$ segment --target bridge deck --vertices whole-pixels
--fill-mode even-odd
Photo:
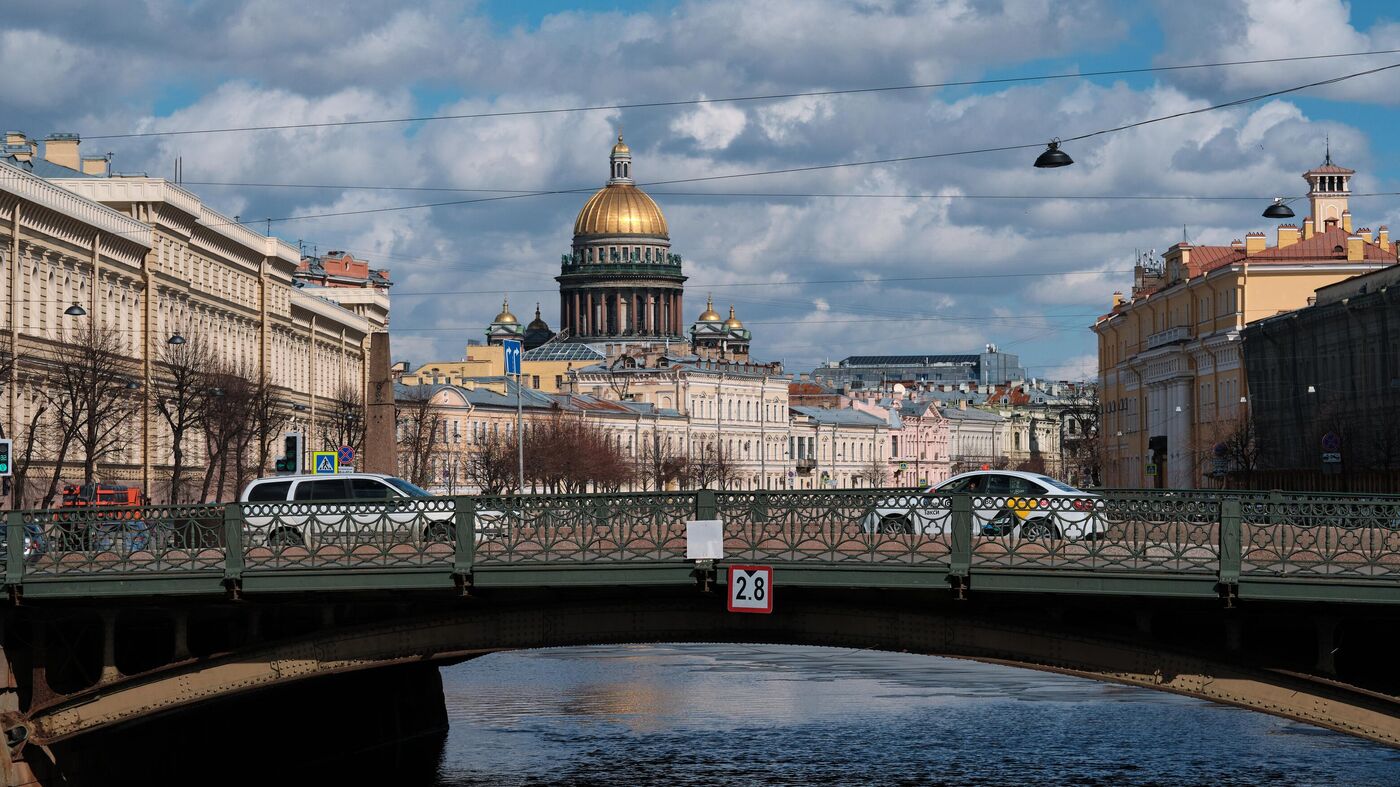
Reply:
[[[7,516],[5,544],[25,547],[5,550],[4,581],[11,594],[29,599],[402,589],[689,584],[696,582],[696,564],[686,560],[686,522],[697,519],[723,520],[726,562],[771,564],[782,584],[819,587],[957,588],[961,591],[1038,592],[1400,603],[1400,498],[1309,494],[1226,494],[1107,491],[1091,495],[1024,498],[925,495],[911,489],[796,492],[713,492],[503,496],[15,511]]]

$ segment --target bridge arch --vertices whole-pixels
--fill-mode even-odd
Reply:
[[[661,642],[817,645],[920,653],[1044,670],[1190,696],[1291,718],[1400,748],[1400,700],[1391,692],[1349,683],[1286,660],[1269,660],[1243,646],[1244,632],[1291,625],[1307,640],[1305,651],[1321,651],[1329,629],[1298,621],[1297,610],[1228,609],[1218,602],[1168,605],[1135,598],[1112,603],[1047,596],[991,596],[956,602],[946,592],[805,588],[781,588],[773,615],[742,615],[725,612],[723,600],[688,587],[668,589],[495,590],[475,598],[428,597],[408,607],[416,611],[373,622],[339,622],[329,614],[324,626],[302,634],[255,642],[230,652],[175,663],[61,697],[7,718],[6,726],[34,745],[54,745],[188,707],[319,678],[414,664],[448,664],[496,651],[564,646]]]

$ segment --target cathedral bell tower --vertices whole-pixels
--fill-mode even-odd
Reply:
[[[1333,165],[1328,144],[1324,164],[1308,171],[1302,176],[1309,184],[1308,196],[1311,213],[1317,232],[1325,231],[1330,223],[1348,232],[1351,231],[1351,215],[1348,208],[1348,196],[1351,192],[1350,178],[1355,174],[1355,170]]]

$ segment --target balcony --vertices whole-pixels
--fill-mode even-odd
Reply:
[[[1176,326],[1148,336],[1145,342],[1145,349],[1154,349],[1169,344],[1187,341],[1191,338],[1190,329],[1185,326]]]
[[[815,458],[800,458],[796,460],[796,465],[798,472],[805,474],[809,473],[816,468],[817,462]]]

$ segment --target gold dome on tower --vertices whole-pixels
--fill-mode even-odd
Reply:
[[[663,213],[651,197],[633,184],[612,183],[599,190],[587,201],[578,215],[574,228],[574,236],[607,235],[644,235],[669,239],[668,228]]]
[[[707,297],[707,303],[706,310],[702,312],[697,321],[700,322],[719,322],[723,319],[721,315],[713,309],[712,298]]]
[[[631,175],[631,150],[620,135],[610,154],[610,177],[606,185],[590,197],[577,216],[574,229],[574,236],[597,236],[640,235],[669,239],[668,228],[663,214],[653,199],[635,185]]]
[[[516,317],[510,311],[508,305],[508,299],[503,300],[502,309],[494,319],[492,324],[515,324],[518,322]]]
[[[734,307],[731,303],[729,310],[729,318],[724,323],[726,328],[735,329],[743,328],[743,323],[736,317]]]

